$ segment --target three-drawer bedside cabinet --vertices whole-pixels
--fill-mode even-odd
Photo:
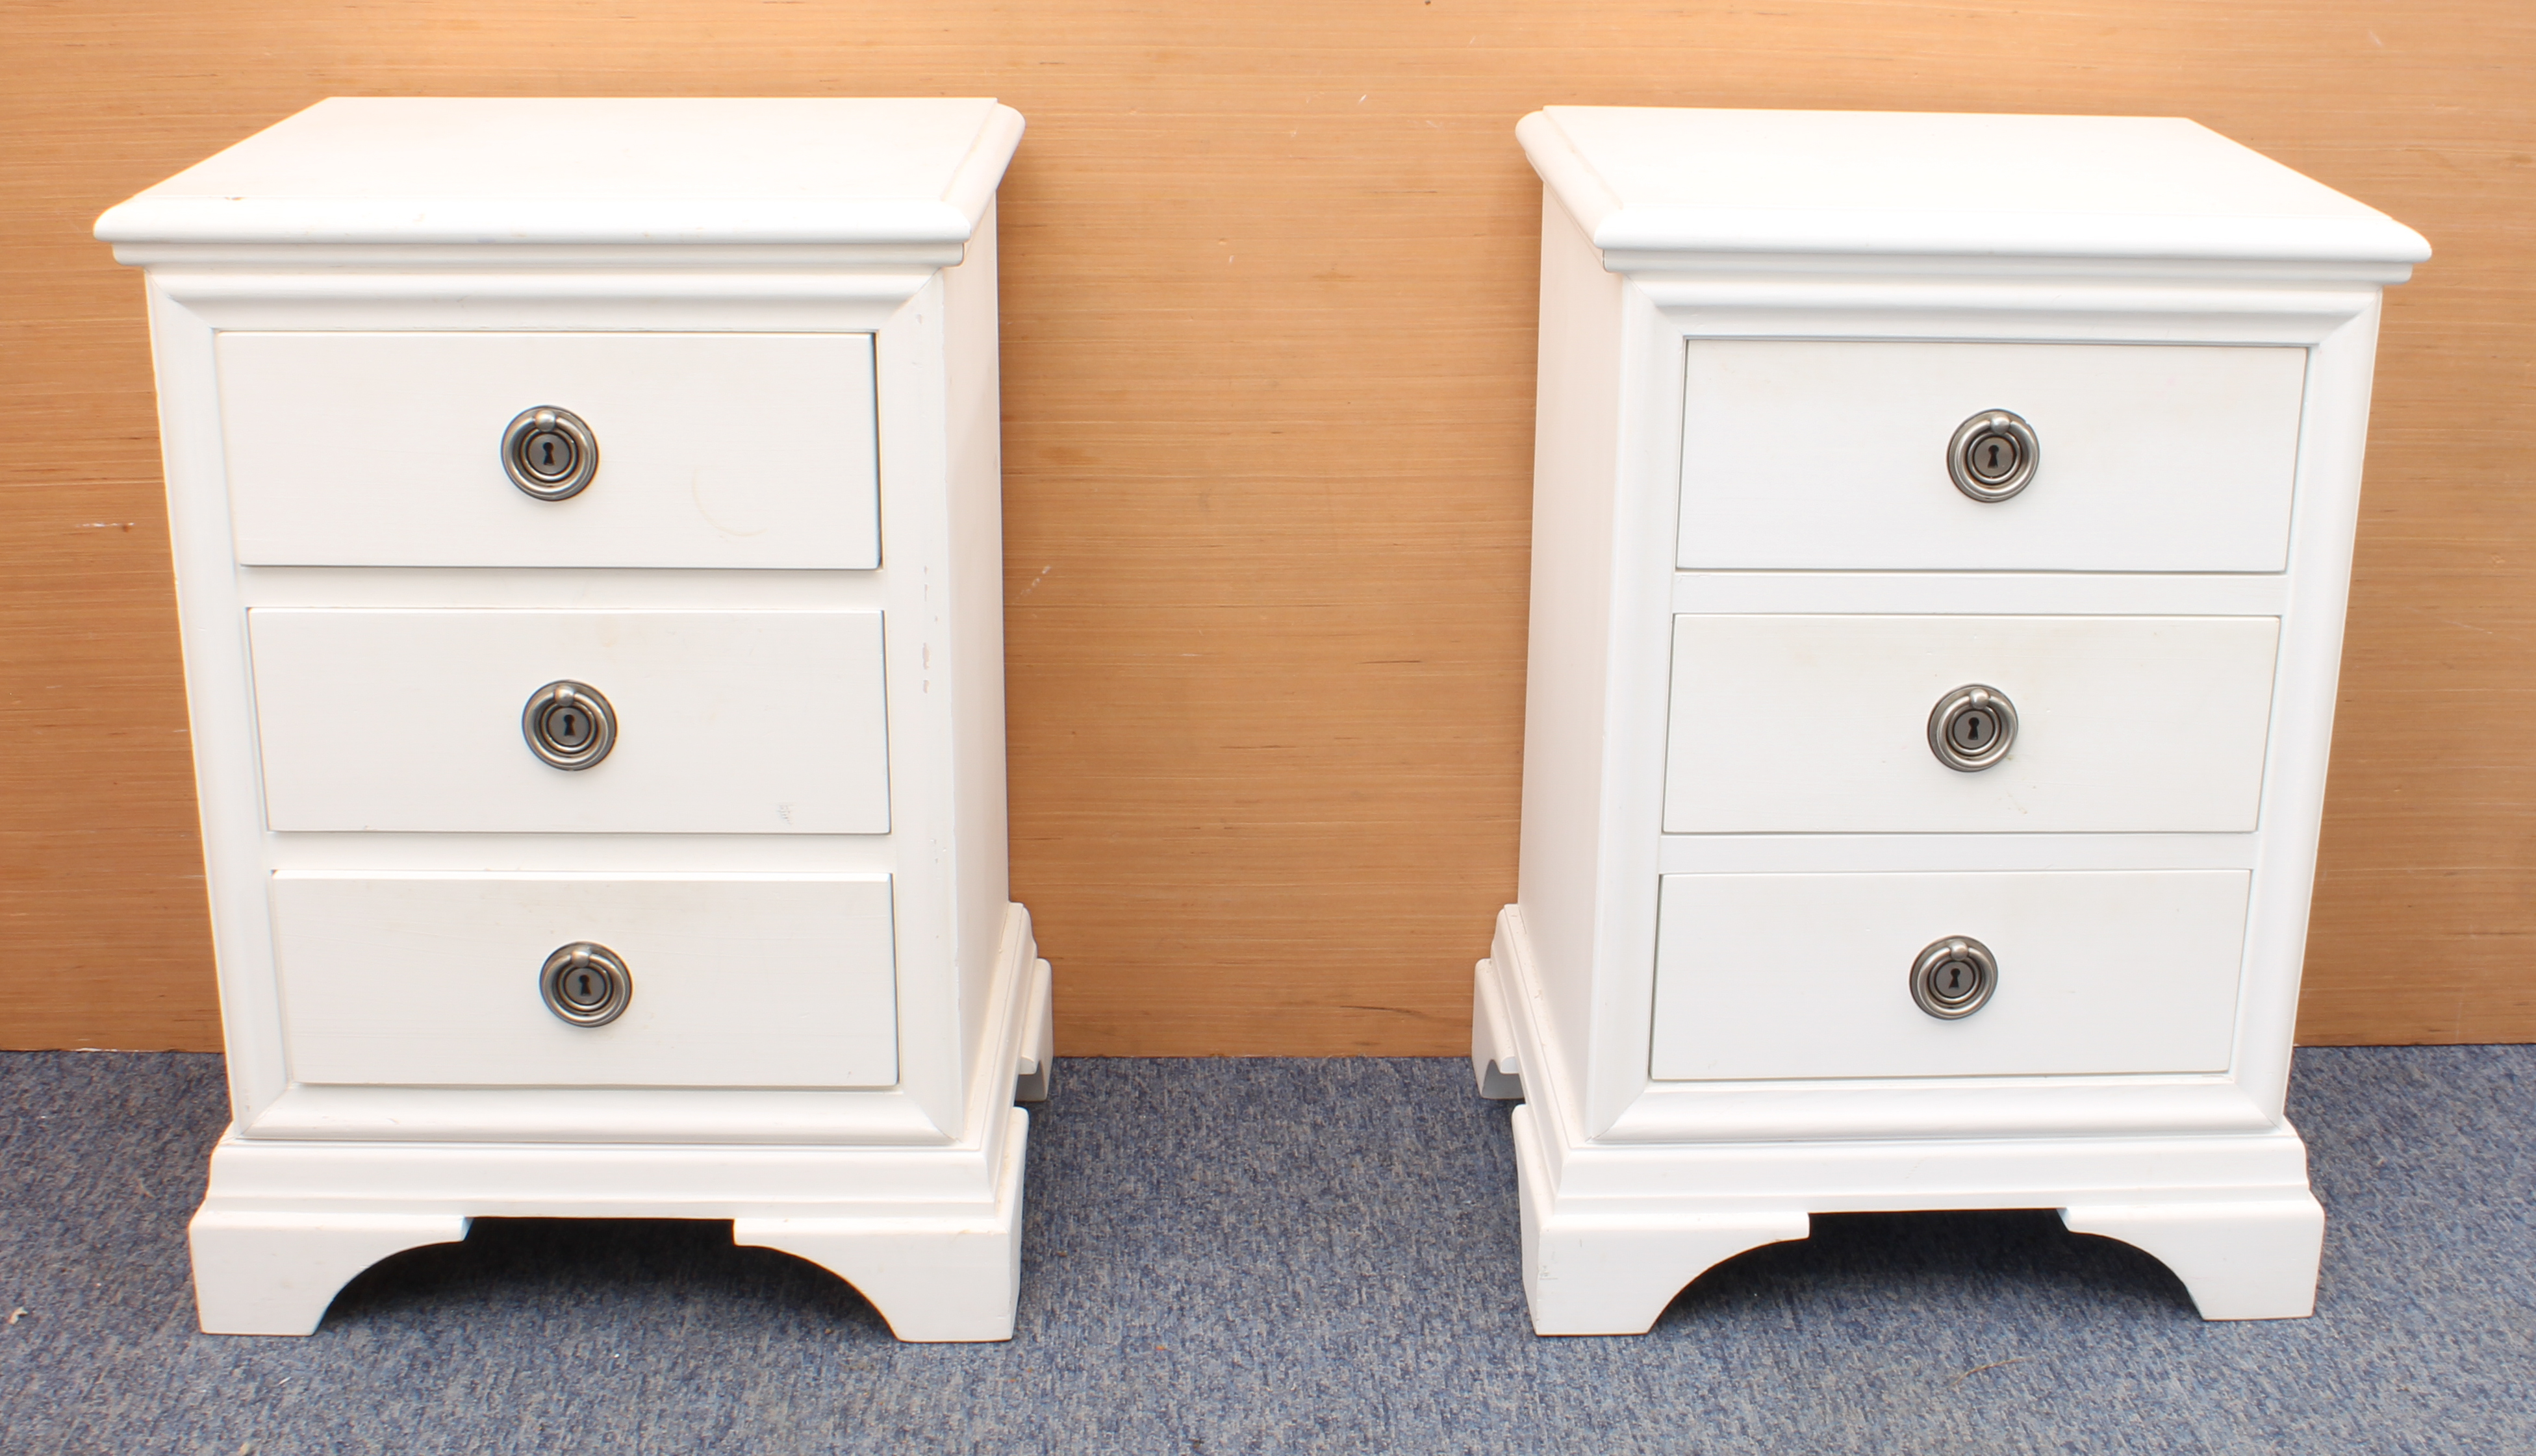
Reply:
[[[1473,1059],[1484,1094],[1514,1098],[1525,1288],[1541,1333],[1639,1333],[1704,1269],[1748,1247],[1805,1236],[1816,1212],[2035,1207],[2164,1260],[2207,1318],[2296,1317],[2313,1307],[2323,1223],[2284,1103],[2328,749],[2381,290],[2429,254],[2410,229],[2187,120],[1553,107],[1523,119],[1517,135],[1545,184],[1531,611],[1519,888],[1478,972]]]
[[[1024,126],[1017,112],[983,99],[329,99],[107,212],[96,232],[147,274],[184,659],[233,1112],[190,1233],[204,1329],[304,1335],[349,1277],[398,1249],[463,1237],[473,1217],[729,1219],[737,1242],[786,1250],[845,1277],[909,1340],[1000,1340],[1014,1327],[1026,1113],[1049,1070],[1048,972],[1007,885],[994,193]]]

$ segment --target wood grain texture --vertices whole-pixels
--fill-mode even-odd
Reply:
[[[1470,972],[1513,884],[1524,634],[1538,188],[1510,136],[1516,117],[1547,102],[2187,114],[2396,216],[2440,251],[2388,310],[2302,1037],[2326,1043],[2536,1040],[2536,739],[2523,728],[2536,698],[2536,363],[2535,10],[2499,0],[2416,6],[2182,0],[1794,4],[1290,0],[1277,6],[679,0],[633,8],[569,0],[11,0],[1,17],[0,411],[0,1045],[217,1045],[139,285],[87,232],[104,206],[326,95],[993,95],[1031,124],[1002,197],[1013,877],[1056,968],[1060,1047],[1066,1054],[1447,1053],[1466,1047]]]

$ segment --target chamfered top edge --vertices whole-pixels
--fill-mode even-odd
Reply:
[[[108,243],[324,244],[964,244],[983,219],[1025,127],[1020,113],[989,98],[544,98],[334,97],[307,108],[106,211],[95,233]]]
[[[1851,112],[1552,106],[1522,118],[1516,135],[1545,182],[1601,250],[1640,256],[1684,253],[2072,257],[2408,265],[2430,257],[2428,242],[2396,221],[2186,118],[1922,112]]]

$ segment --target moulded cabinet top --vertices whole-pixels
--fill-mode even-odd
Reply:
[[[1616,269],[1659,255],[1774,253],[2409,265],[2430,256],[2423,237],[2387,217],[2189,120],[2175,118],[1550,106],[1523,119],[1517,134],[1536,169]]]
[[[910,244],[959,247],[981,221],[1024,129],[1019,112],[983,98],[476,98],[347,97],[322,101],[107,211],[96,234],[110,243],[342,244]]]

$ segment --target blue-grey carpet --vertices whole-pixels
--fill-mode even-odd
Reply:
[[[2204,1324],[2161,1266],[2122,1244],[2063,1234],[2047,1213],[1819,1218],[1813,1239],[1751,1252],[1701,1279],[1646,1338],[1537,1340],[1522,1310],[1506,1109],[1473,1097],[1465,1063],[1423,1060],[1069,1061],[1033,1126],[1021,1330],[1003,1346],[902,1346],[844,1285],[785,1255],[731,1247],[721,1224],[481,1221],[469,1242],[402,1254],[354,1282],[308,1340],[205,1337],[194,1328],[182,1232],[225,1107],[217,1057],[90,1053],[0,1054],[0,1315],[23,1308],[0,1332],[0,1451],[202,1456],[380,1453],[1281,1452],[1527,1453],[2536,1453],[2536,1047],[2305,1049],[2292,1099],[2331,1219],[2318,1315],[2307,1321]]]

